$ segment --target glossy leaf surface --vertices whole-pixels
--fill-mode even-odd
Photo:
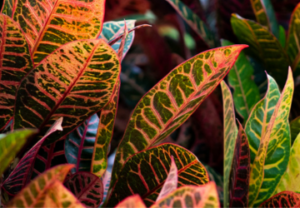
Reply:
[[[240,43],[244,43],[250,46],[248,50],[253,56],[258,58],[262,61],[264,65],[264,69],[276,80],[279,86],[283,87],[287,76],[287,70],[289,65],[289,61],[286,53],[279,42],[274,35],[271,34],[267,29],[260,25],[250,20],[247,20],[234,14],[231,19],[232,28],[235,34],[239,39]]]
[[[119,172],[126,159],[138,152],[156,144],[165,138],[187,120],[208,95],[212,92],[228,72],[233,65],[241,50],[247,46],[243,45],[235,45],[237,46],[224,47],[211,50],[202,53],[185,62],[174,69],[148,92],[139,102],[133,112],[123,137],[118,148],[112,174],[112,181],[115,182]]]
[[[133,195],[128,197],[122,201],[116,206],[114,207],[117,208],[131,208],[135,207],[142,208],[146,208],[146,207],[141,198],[139,195]]]
[[[207,173],[204,167],[192,153],[178,146],[170,144],[162,144],[134,155],[127,160],[119,174],[119,178],[110,191],[107,202],[104,206],[112,207],[125,198],[131,195],[138,193],[142,198],[147,206],[149,206],[155,202],[163,185],[167,178],[170,169],[171,161],[171,156],[173,156],[178,170],[178,187],[185,185],[199,185],[207,183],[209,180]]]
[[[85,207],[99,207],[100,204],[103,198],[103,187],[101,179],[95,175],[91,173],[87,172],[79,172],[75,174],[70,176],[65,180],[64,184],[75,196],[81,203],[85,205]]]
[[[253,74],[254,70],[252,66],[248,60],[244,52],[241,52],[235,64],[229,73],[228,77],[228,81],[230,85],[234,88],[233,98],[236,110],[246,121],[253,106],[259,101],[260,96],[258,87],[252,79]],[[222,40],[222,46],[234,45],[230,41]]]
[[[43,60],[22,82],[18,91],[16,102],[16,107],[14,121],[14,129],[28,127],[41,129],[40,133],[43,134],[52,124],[58,117],[64,117],[63,126],[63,131],[58,133],[56,132],[48,137],[45,142],[48,144],[58,140],[75,129],[79,125],[89,117],[106,105],[110,99],[119,74],[119,61],[115,52],[102,40],[85,40],[81,41],[77,41],[66,44]]]
[[[221,83],[222,94],[223,100],[223,107],[224,129],[224,206],[227,207],[229,206],[229,187],[230,173],[232,165],[234,153],[235,146],[238,133],[238,129],[236,124],[234,107],[233,100],[231,93],[229,88],[223,80]]]
[[[250,153],[248,141],[246,134],[241,124],[239,122],[239,130],[235,146],[233,161],[230,177],[230,183],[229,187],[230,193],[230,207],[248,207],[248,192],[249,188],[250,170]]]
[[[32,68],[32,61],[30,56],[29,47],[26,40],[19,27],[19,25],[6,15],[0,14],[0,48],[1,46],[0,55],[1,56],[0,63],[0,109],[1,113],[0,118],[0,130],[2,130],[9,122],[13,116],[15,96],[18,87],[22,79]]]
[[[4,174],[3,173],[9,165],[10,163],[21,149],[26,142],[28,138],[36,133],[37,132],[35,130],[27,129],[24,130],[19,130],[3,135],[1,135],[0,140],[0,175]]]
[[[97,129],[99,121],[99,118],[97,114],[94,114],[88,119],[80,126],[74,131],[68,135],[65,141],[65,155],[67,160],[69,164],[74,164],[76,168],[72,169],[72,173],[74,173],[80,171],[85,171],[89,172],[90,170],[91,163],[96,134],[97,134]]]
[[[284,191],[284,192],[279,193],[267,200],[258,207],[267,208],[290,208],[295,207],[295,208],[300,206],[300,194],[288,191]]]
[[[270,197],[275,190],[281,177],[287,168],[290,152],[290,130],[288,121],[294,88],[294,83],[291,69],[289,69],[288,78],[286,84],[275,108],[266,131],[263,135],[254,161],[252,167],[250,175],[249,198],[249,206],[257,206]]]
[[[73,166],[74,165],[61,165],[56,167],[55,167],[40,175],[35,179],[32,181],[14,197],[12,201],[11,200],[7,206],[8,207],[32,207],[36,206],[39,207],[40,200],[44,198],[48,188],[51,187],[54,182],[57,181],[63,182],[67,174]]]
[[[31,49],[31,56],[33,59],[35,65],[36,65],[51,53],[62,45],[72,41],[84,39],[95,39],[100,34],[103,22],[104,14],[104,8],[105,0],[96,0],[86,1],[76,0],[70,1],[58,0],[44,1],[36,0],[30,1],[8,0],[4,0],[4,7],[2,11],[5,14],[13,18],[18,23],[24,32],[24,34],[27,39]]]
[[[207,207],[216,208],[220,207],[216,186],[214,182],[210,182],[210,183],[200,186],[184,186],[178,189],[171,193],[167,196],[150,207],[152,208],[163,208],[190,207]]]
[[[202,20],[188,7],[183,3],[179,0],[167,0],[171,5],[182,17],[186,22],[201,38],[206,44],[209,48],[215,47],[217,45],[215,42],[214,37],[212,33]]]

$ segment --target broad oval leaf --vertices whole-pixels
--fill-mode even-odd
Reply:
[[[223,103],[223,107],[224,129],[224,186],[223,184],[224,190],[224,206],[227,207],[229,206],[229,187],[230,173],[232,166],[236,141],[238,133],[238,129],[236,124],[234,108],[233,100],[232,95],[229,88],[226,84],[225,81],[222,81],[221,84]]]
[[[75,196],[79,201],[87,207],[99,207],[99,206],[103,199],[103,187],[104,189],[102,182],[100,178],[93,174],[88,172],[79,172],[66,178],[64,184]]]
[[[151,208],[168,208],[184,207],[188,207],[203,208],[201,207],[219,208],[220,206],[217,190],[216,186],[214,182],[210,182],[210,183],[200,186],[184,186],[176,190],[168,195],[164,198],[154,204]]]
[[[291,69],[289,69],[288,77],[286,84],[275,108],[266,131],[262,136],[261,139],[257,154],[253,163],[250,175],[249,198],[249,206],[257,206],[270,197],[275,190],[281,178],[287,167],[290,153],[290,130],[288,121],[294,88],[294,83]]]
[[[148,148],[160,142],[187,120],[203,101],[216,87],[228,72],[233,65],[241,50],[245,48],[245,45],[237,45],[235,46],[225,47],[209,50],[198,55],[185,62],[174,69],[148,92],[138,103],[132,114],[126,130],[117,150],[115,161],[112,174],[112,182],[114,183],[123,164],[131,155]]]
[[[96,39],[101,31],[103,23],[105,0],[92,0],[88,1],[76,0],[71,1],[57,0],[46,1],[36,0],[31,0],[29,4],[27,1],[11,0],[5,0],[2,12],[11,17],[17,22],[18,22],[31,48],[31,56],[34,60],[34,64],[36,65],[51,53],[62,45],[72,41],[86,39]]]
[[[231,23],[233,30],[235,34],[239,39],[240,43],[244,43],[250,46],[248,50],[255,57],[260,58],[258,59],[264,63],[264,67],[271,76],[275,78],[279,86],[283,87],[287,76],[287,71],[289,64],[289,60],[287,55],[280,43],[274,35],[270,33],[267,29],[260,25],[250,20],[243,19],[243,18],[235,14],[234,13],[231,19]]]
[[[173,156],[178,170],[178,186],[189,185],[199,185],[207,183],[209,180],[207,172],[204,167],[192,153],[181,147],[171,144],[163,144],[141,152],[134,155],[127,160],[119,174],[119,178],[113,186],[108,195],[106,202],[104,202],[104,206],[112,207],[122,200],[131,195],[135,194],[139,194],[142,198],[147,206],[153,204],[158,196],[163,185],[167,178],[171,163],[171,156]]]
[[[19,25],[6,15],[0,14],[0,48],[1,46],[0,55],[1,56],[0,63],[0,109],[1,113],[0,120],[0,132],[8,124],[11,119],[13,115],[14,108],[15,96],[18,87],[22,79],[32,68],[32,61],[30,55],[29,47],[27,41],[19,27]]]
[[[260,97],[259,90],[252,78],[254,70],[243,51],[242,51],[239,56],[235,64],[229,73],[228,77],[228,81],[230,85],[234,88],[233,98],[236,110],[246,121],[253,106],[259,101]],[[222,46],[234,45],[230,41],[222,40]]]
[[[284,191],[273,196],[269,199],[262,203],[259,207],[266,208],[296,208],[300,206],[300,194],[288,191]]]
[[[19,130],[3,135],[1,135],[0,140],[0,177],[9,165],[10,163],[21,149],[26,142],[28,138],[38,132],[35,130],[27,129],[23,129],[25,130]]]
[[[102,40],[86,40],[82,41],[74,41],[63,46],[50,55],[45,59],[33,70],[28,75],[22,82],[18,91],[15,107],[14,124],[14,128],[21,128],[32,127],[39,128],[42,135],[57,118],[64,116],[63,126],[63,131],[52,134],[47,138],[44,145],[51,143],[63,137],[72,131],[85,120],[106,105],[110,99],[116,82],[118,78],[120,69],[119,60],[115,52]]]
[[[85,171],[89,172],[90,170],[94,144],[95,144],[95,138],[97,133],[97,129],[99,122],[99,118],[97,114],[94,114],[88,119],[80,126],[74,131],[70,133],[67,137],[65,141],[65,155],[67,160],[69,164],[74,164],[75,168],[70,171],[73,173],[80,171]]]
[[[23,189],[8,203],[7,207],[35,207],[35,206],[39,207],[39,203],[41,199],[43,199],[49,187],[56,181],[58,181],[63,182],[67,174],[73,166],[74,165],[61,165],[53,168],[40,175],[35,179],[32,181]]]
[[[146,208],[146,207],[141,198],[137,193],[136,195],[130,196],[125,199],[118,204],[118,205],[114,207],[117,208],[131,208],[135,207],[140,208]]]
[[[233,163],[230,176],[230,183],[229,187],[230,195],[230,207],[243,207],[248,208],[248,192],[249,188],[250,170],[250,153],[248,141],[247,137],[243,128],[239,122],[239,130],[235,146],[234,154]]]

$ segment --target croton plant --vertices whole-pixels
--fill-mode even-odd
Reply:
[[[135,20],[104,21],[104,17],[112,17],[118,14],[108,6],[114,1],[96,0],[4,0],[0,17],[0,133],[0,207],[183,207],[300,207],[299,165],[300,145],[300,118],[292,121],[290,129],[289,119],[295,84],[294,80],[300,73],[299,54],[300,28],[299,21],[300,3],[292,14],[287,40],[284,28],[278,24],[271,2],[267,0],[250,0],[258,23],[233,14],[231,20],[232,27],[241,44],[236,45],[226,40],[219,42],[203,19],[194,13],[185,3],[178,0],[164,0],[167,5],[173,8],[209,49],[189,58],[170,71],[139,100],[132,111],[128,124],[116,150],[112,171],[108,171],[108,156],[115,126],[122,81],[122,62],[131,47],[135,37],[135,30],[144,30],[146,25],[135,26]],[[223,97],[224,131],[224,173],[223,200],[209,169],[189,150],[177,144],[163,141],[177,129],[184,124],[220,83]],[[229,72],[228,82],[234,91],[233,96],[224,79]],[[267,71],[257,74],[257,67]]]

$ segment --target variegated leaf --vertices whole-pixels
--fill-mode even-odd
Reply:
[[[78,172],[75,174],[70,176],[65,180],[64,184],[75,196],[81,203],[85,205],[85,207],[99,207],[100,204],[103,199],[103,187],[104,189],[102,182],[100,178],[93,174],[88,172]]]
[[[102,181],[104,189],[103,196],[103,200],[101,204],[102,206],[102,204],[106,198],[107,197],[107,193],[108,193],[111,180],[111,173],[108,171],[106,171],[102,178]]]
[[[146,208],[146,207],[141,198],[137,193],[136,195],[130,196],[125,199],[119,203],[119,204],[114,207],[116,208],[131,208],[135,207],[140,208]]]
[[[291,144],[293,144],[296,138],[300,132],[300,116],[296,118],[290,122],[291,136]]]
[[[142,198],[147,206],[149,206],[155,202],[163,185],[167,178],[171,163],[171,156],[173,156],[178,170],[178,186],[180,187],[184,185],[199,185],[207,183],[209,180],[208,175],[204,167],[192,153],[181,147],[171,144],[164,144],[151,148],[136,154],[129,158],[118,175],[119,177],[115,184],[111,184],[113,188],[109,191],[107,200],[104,202],[104,206],[112,207],[127,197],[134,194],[139,194]]]
[[[124,30],[123,34],[119,48],[118,52],[117,53],[120,60],[122,60],[124,56],[123,57],[123,52],[125,48],[126,41],[128,33],[127,25],[125,20],[124,19],[124,23],[125,27],[124,25]]]
[[[6,15],[0,14],[0,48],[1,46],[0,55],[1,56],[0,63],[0,113],[1,111],[0,120],[0,132],[7,125],[12,118],[14,109],[15,96],[18,87],[22,79],[32,68],[32,62],[28,45],[26,39],[22,33],[19,25]],[[7,3],[10,1],[6,1]]]
[[[238,45],[236,46],[223,47],[204,52],[194,57],[180,65],[173,70],[147,93],[139,102],[133,112],[126,130],[117,150],[115,161],[112,174],[112,182],[115,182],[123,164],[130,156],[140,151],[148,148],[160,142],[187,120],[208,95],[212,92],[228,72],[235,62],[238,56],[240,51],[246,47],[245,45]]]
[[[275,190],[281,177],[286,170],[290,153],[290,130],[288,121],[294,88],[294,83],[291,69],[289,69],[288,78],[282,93],[276,105],[268,126],[261,138],[260,144],[253,164],[251,168],[249,192],[249,206],[257,206],[270,197]]]
[[[259,207],[264,208],[296,208],[300,206],[300,194],[288,191],[284,191],[273,196],[260,205]]]
[[[45,142],[48,144],[60,139],[68,134],[89,117],[106,105],[111,98],[115,84],[118,78],[120,69],[119,60],[115,52],[102,40],[85,40],[81,41],[76,41],[66,44],[44,59],[22,82],[17,94],[16,105],[14,119],[14,129],[30,127],[39,128],[42,135],[48,129],[57,118],[64,117],[63,126],[63,131],[58,133],[56,132],[48,137]]]
[[[62,45],[72,41],[86,39],[95,39],[100,34],[102,27],[104,15],[104,8],[105,0],[93,0],[87,1],[75,0],[71,1],[57,0],[46,1],[36,0],[15,0],[12,4],[12,0],[5,0],[3,12],[13,18],[17,22],[18,22],[27,39],[31,49],[31,56],[34,60],[34,64],[36,65],[51,53]]]

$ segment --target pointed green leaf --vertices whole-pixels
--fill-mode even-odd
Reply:
[[[32,61],[30,55],[28,44],[26,39],[22,33],[19,25],[6,15],[0,14],[0,55],[1,59],[0,60],[0,110],[1,114],[0,119],[0,131],[7,125],[12,118],[14,109],[15,96],[18,87],[22,79],[32,68]]]
[[[234,13],[231,19],[231,23],[233,30],[235,34],[239,39],[240,43],[244,43],[249,45],[249,52],[255,57],[259,58],[264,65],[265,70],[276,80],[279,86],[283,87],[287,76],[287,70],[289,65],[289,61],[287,55],[282,47],[280,43],[274,35],[270,33],[267,29],[260,25],[250,20],[243,19]]]
[[[252,66],[243,52],[241,52],[235,64],[230,72],[229,71],[228,80],[229,84],[234,88],[233,98],[236,110],[246,121],[253,106],[259,101],[260,96],[258,87],[252,79],[253,74],[254,70]],[[230,41],[222,40],[222,45],[225,46],[234,45]]]
[[[234,108],[233,99],[229,88],[223,80],[221,83],[222,94],[223,100],[223,107],[224,129],[224,206],[227,207],[229,206],[229,187],[230,173],[232,165],[234,153],[235,146],[238,133],[238,129],[236,124]]]
[[[209,50],[198,55],[185,62],[174,69],[148,92],[139,102],[133,112],[126,130],[117,150],[115,161],[112,174],[112,181],[115,182],[123,164],[130,156],[138,152],[156,144],[164,139],[186,121],[204,100],[216,87],[228,72],[235,62],[241,50],[247,46],[244,45],[237,45],[235,46],[225,47]]]
[[[37,131],[29,129],[24,129],[26,130],[18,130],[11,133],[5,134],[0,134],[0,177],[9,165],[10,163],[21,149],[26,142],[28,138],[36,133],[37,133]]]
[[[291,144],[293,144],[296,138],[300,132],[300,116],[296,118],[290,122],[291,136]]]
[[[186,22],[200,37],[206,44],[209,48],[212,48],[217,46],[218,44],[215,42],[213,33],[212,33],[206,25],[192,10],[179,0],[167,0],[170,4],[182,17]]]
[[[130,196],[125,199],[118,204],[118,205],[114,207],[117,208],[131,208],[135,207],[140,208],[146,208],[146,207],[141,198],[137,193],[136,195]]]
[[[257,206],[270,197],[275,190],[281,177],[287,168],[290,152],[290,130],[288,121],[294,88],[294,83],[291,69],[289,69],[288,78],[286,84],[275,108],[266,131],[262,134],[260,144],[254,161],[252,166],[250,175],[249,198],[249,206]]]
[[[14,117],[14,128],[39,128],[42,135],[59,117],[64,117],[63,125],[63,131],[52,134],[47,138],[44,145],[51,143],[65,136],[72,131],[89,117],[106,105],[111,98],[115,84],[118,78],[120,69],[119,60],[116,53],[102,40],[84,40],[82,41],[74,41],[63,46],[50,55],[45,59],[32,71],[28,75],[22,82],[17,94],[15,114]]]
[[[210,182],[210,183],[200,186],[184,186],[178,189],[171,193],[167,196],[154,204],[151,208],[167,208],[188,207],[196,207],[203,208],[201,207],[219,208],[220,206],[219,200],[218,197],[217,188],[214,182]]]
[[[118,175],[119,177],[115,184],[111,184],[113,188],[109,190],[108,199],[104,202],[104,206],[112,207],[125,198],[134,194],[139,194],[142,198],[147,206],[149,206],[155,202],[163,185],[167,178],[170,169],[171,161],[171,156],[173,156],[178,170],[178,186],[189,185],[199,185],[207,183],[209,180],[208,175],[204,167],[192,153],[181,147],[171,144],[163,144],[141,152],[134,155],[127,160],[122,169]]]
[[[286,33],[284,27],[280,25],[279,28],[279,39],[278,37],[280,44],[281,42],[282,47],[285,47],[286,41]]]
[[[269,199],[262,203],[259,207],[264,208],[296,208],[300,206],[300,194],[288,191],[284,191],[273,196]]]

